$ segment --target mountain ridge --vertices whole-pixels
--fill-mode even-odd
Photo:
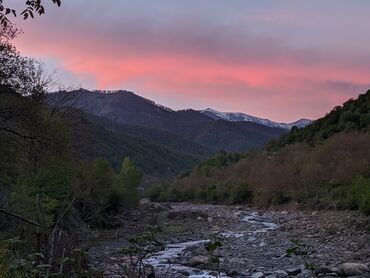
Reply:
[[[184,139],[192,141],[214,151],[223,150],[233,152],[242,152],[261,147],[269,141],[281,135],[288,130],[276,127],[271,127],[251,122],[232,122],[221,119],[215,119],[193,109],[175,111],[128,91],[121,91],[105,93],[107,91],[98,91],[78,90],[64,93],[75,94],[78,96],[77,100],[69,104],[76,108],[81,109],[88,113],[114,121],[122,124],[138,126],[169,132]]]
[[[253,122],[271,127],[282,128],[290,130],[294,126],[300,128],[304,127],[312,122],[312,120],[302,118],[296,121],[289,123],[282,123],[273,121],[265,118],[261,118],[250,115],[240,112],[221,112],[211,108],[206,108],[208,109],[198,111],[206,115],[215,119],[222,119],[227,121],[236,122],[240,121]]]

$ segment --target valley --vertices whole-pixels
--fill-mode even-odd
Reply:
[[[370,104],[368,47],[363,36],[338,44],[332,34],[334,26],[339,29],[338,37],[363,34],[356,29],[367,25],[368,15],[361,9],[364,19],[348,18],[356,7],[349,0],[339,13],[340,4],[323,9],[329,0],[319,5],[322,18],[310,13],[313,3],[291,5],[293,10],[303,6],[302,14],[293,12],[277,1],[200,1],[80,1],[49,0],[21,1],[13,8],[8,0],[0,0],[0,278],[290,278],[321,278],[337,277],[370,278]],[[39,28],[26,32],[25,40],[17,40],[24,32],[17,24],[31,18]],[[55,11],[48,21],[35,21],[52,7],[62,7],[67,6],[62,17]],[[68,82],[64,85],[50,70],[54,65]],[[317,40],[311,43],[309,30]],[[356,23],[355,32],[347,26]],[[264,12],[255,18],[256,10]],[[333,20],[325,26],[326,18]]]

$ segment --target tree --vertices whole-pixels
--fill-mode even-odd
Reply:
[[[45,9],[43,3],[45,2],[41,0],[29,0],[25,1],[25,6],[24,10],[20,11],[18,11],[9,7],[5,4],[5,0],[0,0],[0,24],[2,27],[6,27],[12,24],[8,17],[10,15],[16,17],[18,12],[22,15],[25,20],[29,18],[34,18],[34,14],[40,15],[45,14]],[[61,0],[49,0],[51,1],[58,6],[62,5],[61,4]]]
[[[10,133],[29,139],[36,139],[26,131],[26,127],[31,127],[38,128],[41,121],[37,118],[40,116],[38,107],[44,104],[45,95],[53,81],[52,76],[47,74],[42,64],[32,59],[21,56],[9,42],[4,42],[0,44],[0,93],[1,97],[0,110],[0,131]]]
[[[136,205],[139,199],[139,196],[138,187],[140,184],[142,176],[142,173],[138,170],[133,162],[129,157],[125,157],[122,166],[119,176],[125,191],[126,198],[125,203],[126,201],[126,205],[131,206]]]

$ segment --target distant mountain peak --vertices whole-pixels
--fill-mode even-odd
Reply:
[[[113,94],[127,96],[136,98],[137,99],[147,103],[156,107],[162,110],[164,110],[169,112],[173,112],[175,111],[170,108],[165,106],[157,103],[149,99],[139,95],[131,91],[125,90],[94,90],[90,91],[85,89],[80,89],[80,91],[88,93],[92,93],[91,92],[104,95],[115,95]]]
[[[214,119],[221,119],[226,121],[235,122],[252,122],[271,127],[277,128],[290,129],[294,126],[301,128],[311,123],[312,121],[308,119],[301,119],[291,123],[280,123],[272,121],[268,119],[260,118],[243,113],[239,112],[221,112],[211,108],[207,108],[203,110],[198,111]]]

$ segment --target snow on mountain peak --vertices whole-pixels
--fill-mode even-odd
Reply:
[[[294,126],[301,128],[311,123],[313,121],[306,119],[301,119],[297,121],[290,123],[279,123],[266,119],[256,117],[242,113],[238,112],[222,112],[215,110],[211,108],[208,108],[204,110],[200,110],[199,112],[204,114],[212,118],[217,119],[222,119],[222,120],[235,122],[240,121],[252,122],[271,127],[287,129],[291,129]]]

